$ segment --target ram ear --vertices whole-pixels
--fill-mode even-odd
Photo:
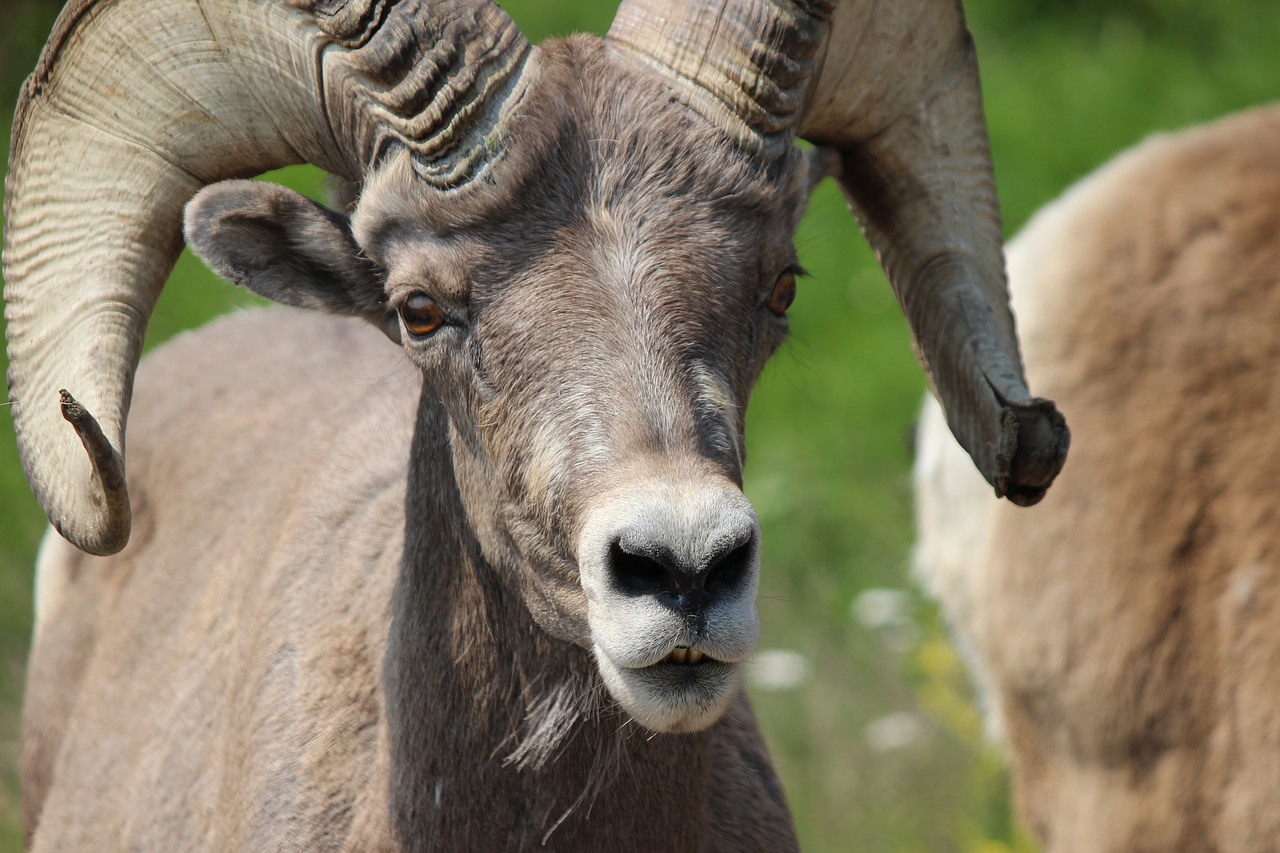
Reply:
[[[195,195],[185,208],[184,232],[188,245],[215,273],[270,300],[297,307],[365,318],[394,340],[399,343],[399,323],[386,302],[383,271],[365,257],[352,234],[348,218],[280,185],[244,180],[233,180],[212,184]]]

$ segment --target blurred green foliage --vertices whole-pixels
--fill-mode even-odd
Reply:
[[[793,339],[767,370],[750,408],[747,489],[765,525],[762,647],[793,649],[807,660],[808,679],[789,690],[756,690],[756,704],[792,802],[805,850],[1021,853],[1034,847],[1014,826],[999,754],[985,744],[962,668],[945,640],[935,609],[912,592],[906,621],[890,631],[851,618],[851,605],[862,591],[883,587],[911,590],[907,556],[911,533],[908,434],[924,385],[896,304],[834,188],[828,183],[816,193],[797,239],[802,261],[811,272],[792,313]],[[1080,175],[1151,131],[1179,127],[1274,98],[1280,69],[1280,5],[1253,0],[971,0],[965,5],[981,58],[988,117],[1004,216],[1009,233]],[[0,851],[21,849],[16,764],[21,671],[31,624],[31,563],[44,522],[21,476],[6,407],[0,411],[0,595]],[[184,254],[152,320],[148,346],[250,300]],[[0,112],[11,114],[20,78],[30,70],[57,10],[50,0],[0,0]],[[611,17],[610,4],[580,0],[521,0],[502,3],[533,40],[579,30],[603,33]],[[320,176],[297,167],[272,176],[314,194]],[[911,733],[894,741],[875,732]]]

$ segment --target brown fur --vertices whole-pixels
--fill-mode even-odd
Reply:
[[[995,723],[1007,735],[1019,813],[1053,853],[1172,851],[1231,853],[1280,849],[1280,490],[1280,384],[1280,107],[1266,107],[1179,134],[1154,138],[1100,170],[1037,216],[1010,246],[1011,279],[1029,377],[1073,418],[1072,460],[1042,506],[1028,511],[999,506],[956,460],[931,412],[918,471],[921,515],[920,568],[937,591],[987,690]]]
[[[198,249],[236,279],[279,299],[359,314],[397,337],[391,306],[408,290],[428,290],[458,322],[400,351],[359,321],[280,311],[244,313],[169,344],[139,371],[130,430],[129,478],[137,522],[130,545],[111,559],[53,553],[59,586],[40,622],[30,668],[24,735],[25,806],[36,849],[455,850],[783,850],[796,847],[789,814],[745,695],[710,729],[658,736],[635,725],[605,691],[594,663],[574,551],[585,514],[602,492],[633,476],[697,475],[741,483],[742,410],[756,376],[785,333],[785,321],[763,307],[778,275],[793,259],[790,237],[810,182],[798,152],[769,168],[754,165],[650,81],[615,66],[598,43],[580,40],[545,47],[547,79],[494,184],[454,195],[421,191],[405,161],[391,156],[365,183],[353,223],[262,185],[215,190],[188,215]],[[713,376],[737,407],[728,414],[708,400],[697,371]],[[535,460],[540,435],[557,437],[566,453]]]

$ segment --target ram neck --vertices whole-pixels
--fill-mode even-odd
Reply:
[[[430,392],[423,392],[415,431],[406,505],[405,553],[392,606],[392,620],[384,668],[390,764],[390,805],[395,831],[404,849],[527,849],[546,844],[551,849],[590,849],[601,831],[651,839],[664,849],[695,849],[704,811],[708,768],[708,736],[650,736],[608,705],[587,652],[554,639],[536,626],[514,584],[483,559],[477,537],[467,522],[454,475],[447,417]],[[623,784],[613,784],[621,771]]]

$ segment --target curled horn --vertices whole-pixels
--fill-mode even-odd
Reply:
[[[406,149],[423,181],[438,188],[453,188],[478,178],[500,154],[508,116],[536,77],[537,54],[506,15],[488,0],[171,0],[72,0],[61,15],[37,66],[19,97],[6,183],[4,261],[10,392],[21,457],[34,493],[61,535],[91,554],[113,554],[129,540],[130,511],[124,476],[124,433],[133,381],[147,321],[182,245],[181,208],[205,184],[305,161],[354,181],[394,149]]]
[[[608,35],[615,48],[661,70],[686,103],[728,132],[740,147],[766,161],[778,158],[797,136],[836,150],[839,161],[838,181],[883,266],[910,325],[919,356],[952,429],[997,494],[1023,506],[1038,502],[1063,466],[1069,442],[1069,429],[1051,401],[1033,397],[1027,389],[1008,300],[999,217],[973,45],[958,0],[841,0],[745,0],[735,3],[686,3],[673,0],[627,0]]]

